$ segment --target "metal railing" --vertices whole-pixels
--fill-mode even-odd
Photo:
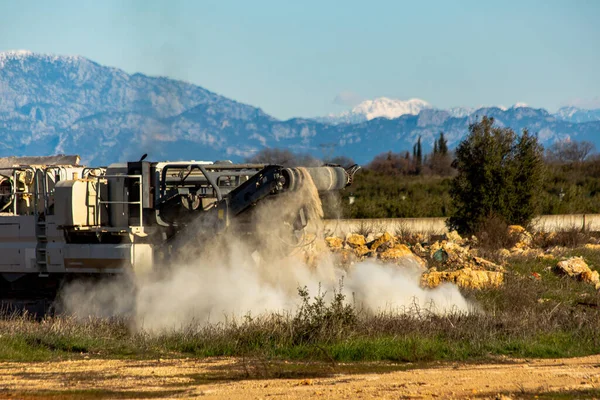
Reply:
[[[62,166],[54,166],[43,169],[31,167],[18,167],[4,168],[12,170],[11,185],[11,193],[1,193],[0,197],[11,197],[12,213],[15,215],[19,215],[18,205],[19,197],[31,196],[33,199],[33,211],[36,216],[40,213],[40,198],[43,199],[43,211],[46,216],[49,212],[49,206],[53,193],[47,189],[50,187],[48,179],[51,171],[57,170],[59,174],[59,179],[66,179],[66,169]],[[33,191],[19,190],[19,172],[26,172],[30,171],[32,175]],[[31,183],[23,182],[25,188],[31,186]]]

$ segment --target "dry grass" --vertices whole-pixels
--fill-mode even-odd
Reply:
[[[478,240],[478,247],[483,251],[493,251],[505,248],[511,248],[518,242],[518,237],[509,234],[508,229],[508,224],[501,218],[492,216],[483,221],[483,222],[475,234]]]
[[[115,357],[226,356],[259,357],[270,359],[320,360],[330,362],[366,360],[414,361],[479,359],[502,355],[525,357],[556,357],[592,354],[600,351],[600,314],[598,295],[584,283],[554,276],[543,263],[524,259],[513,259],[504,288],[481,291],[463,291],[478,306],[479,312],[436,315],[414,304],[398,312],[370,314],[353,306],[352,302],[338,294],[328,303],[321,295],[311,296],[305,289],[299,290],[303,305],[296,313],[264,315],[221,324],[207,325],[192,323],[181,329],[156,333],[131,331],[126,319],[90,319],[80,320],[70,317],[47,318],[39,322],[25,316],[14,316],[0,321],[0,360],[39,360],[87,356]],[[533,271],[542,276],[541,280],[531,278]]]
[[[587,243],[597,242],[599,233],[591,231],[589,227],[582,227],[573,225],[573,226],[556,231],[550,232],[546,232],[541,230],[537,231],[533,230],[534,246],[544,249],[550,248],[558,246],[562,247],[575,248],[583,245]]]
[[[418,243],[420,244],[425,243],[431,243],[437,240],[442,240],[446,237],[443,232],[435,231],[431,230],[427,231],[417,231],[407,223],[402,221],[400,221],[395,223],[395,225],[393,233],[395,237],[397,237],[400,242],[413,246]]]
[[[376,231],[376,226],[371,222],[365,221],[361,221],[359,225],[356,229],[356,233],[364,236],[365,237],[369,236],[370,234],[374,234]]]

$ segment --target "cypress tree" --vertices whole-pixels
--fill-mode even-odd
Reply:
[[[418,175],[421,173],[422,167],[423,158],[422,157],[421,136],[419,136],[416,146],[416,174]]]
[[[440,132],[438,150],[439,148],[439,153],[445,156],[448,152],[447,141],[444,136],[444,132]]]

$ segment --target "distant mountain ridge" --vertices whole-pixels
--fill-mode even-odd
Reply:
[[[61,56],[38,54],[25,51],[0,52],[0,156],[67,154],[81,154],[83,162],[97,165],[137,158],[145,152],[154,160],[194,159],[199,160],[230,159],[240,161],[265,147],[282,147],[322,158],[342,154],[353,158],[360,163],[366,163],[380,152],[410,150],[418,136],[422,136],[426,151],[442,129],[452,148],[467,133],[468,125],[484,115],[493,116],[499,125],[510,127],[519,131],[526,127],[537,133],[544,144],[566,137],[600,143],[600,110],[561,109],[554,115],[543,109],[527,107],[438,110],[423,100],[413,99],[408,101],[376,99],[358,108],[356,114],[363,114],[363,119],[352,120],[350,111],[348,122],[334,123],[321,119],[294,118],[284,121],[274,118],[258,108],[226,98],[196,85],[163,77],[151,77],[141,74],[128,74],[121,70],[104,66],[80,56]]]
[[[600,109],[583,109],[572,106],[567,106],[559,109],[554,115],[558,118],[568,121],[578,123],[583,122],[587,122],[596,121],[600,120]]]

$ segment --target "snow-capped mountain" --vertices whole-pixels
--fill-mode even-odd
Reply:
[[[61,56],[37,54],[25,51],[0,52],[0,156],[68,154],[80,154],[84,162],[96,165],[135,159],[147,152],[152,160],[194,159],[199,160],[231,159],[238,162],[265,147],[286,148],[318,157],[344,155],[354,158],[358,163],[368,163],[378,152],[409,150],[421,135],[426,152],[440,132],[444,131],[452,148],[467,134],[469,124],[486,115],[494,117],[497,124],[520,131],[525,128],[537,133],[544,144],[566,137],[595,142],[600,149],[600,121],[600,110],[562,109],[556,114],[523,105],[509,108],[486,107],[474,109],[458,108],[447,110],[434,109],[424,100],[397,101],[390,99],[378,99],[361,103],[348,113],[346,123],[329,123],[312,119],[295,118],[284,121],[277,120],[258,108],[237,102],[192,84],[163,77],[151,77],[141,74],[128,74],[119,69],[103,66],[80,56]]]
[[[350,110],[336,115],[333,114],[315,119],[321,122],[336,124],[343,123],[357,123],[371,120],[375,118],[383,118],[392,119],[397,118],[403,115],[417,115],[422,110],[432,108],[430,104],[423,100],[414,98],[408,100],[392,99],[385,97],[380,97],[373,100],[365,100]]]
[[[579,122],[600,121],[600,109],[585,109],[572,106],[567,106],[559,109],[554,115],[563,120],[572,122],[581,123]]]
[[[396,99],[392,99],[384,97],[381,97],[374,100],[367,100],[361,103],[352,109],[351,113],[363,114],[366,118],[368,120],[381,117],[391,119],[397,118],[403,115],[417,115],[421,110],[425,109],[432,108],[428,102],[420,99],[411,99],[404,101]]]

